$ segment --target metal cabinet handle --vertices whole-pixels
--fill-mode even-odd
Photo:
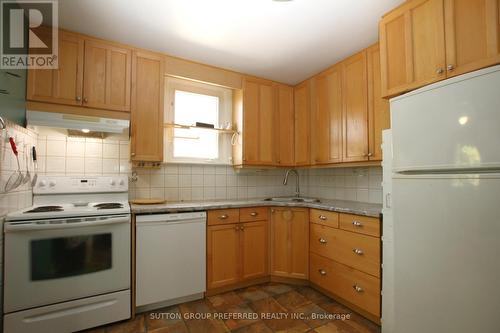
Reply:
[[[370,152],[364,155],[367,157],[371,157],[374,155]]]
[[[239,231],[240,229],[238,225],[237,225],[234,227],[235,231]]]
[[[323,215],[319,215],[319,219],[322,220],[327,220],[327,217]]]
[[[327,242],[328,241],[323,238],[319,238],[318,241],[322,244],[326,244]]]
[[[353,289],[357,292],[360,293],[364,291],[365,290],[361,287],[357,285],[353,285]]]
[[[251,211],[250,216],[255,217],[259,214],[256,212],[252,212]]]
[[[137,155],[133,152],[131,152],[131,156],[134,156]]]
[[[319,269],[318,271],[320,275],[324,276],[328,273],[323,269]]]
[[[364,225],[360,222],[355,220],[355,221],[352,222],[352,225],[356,227],[361,227]]]
[[[9,95],[10,94],[7,90],[3,89],[0,89],[0,93],[3,94]]]
[[[243,231],[244,231],[245,227],[244,226],[240,226],[240,230]]]
[[[448,72],[449,71],[453,71],[455,68],[453,64],[449,64],[447,67]]]
[[[88,98],[84,97],[83,99],[84,103],[88,103]]]
[[[228,217],[228,215],[226,214],[222,214],[224,215],[220,215],[218,218],[222,220],[229,218]]]
[[[364,253],[362,249],[358,249],[357,248],[353,249],[353,252],[358,255],[363,255]]]
[[[76,101],[79,101],[77,102],[81,101],[81,97],[80,96],[76,96]]]
[[[436,70],[436,74],[440,75],[444,73],[444,72],[443,68],[439,68]]]
[[[18,78],[21,78],[21,75],[14,73],[6,71],[5,74]]]

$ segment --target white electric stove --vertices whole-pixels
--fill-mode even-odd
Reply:
[[[129,318],[131,313],[130,292],[130,272],[131,239],[130,208],[128,202],[128,176],[108,177],[61,177],[39,176],[34,188],[34,206],[7,215],[4,225],[5,246],[4,333],[31,332],[73,332]]]

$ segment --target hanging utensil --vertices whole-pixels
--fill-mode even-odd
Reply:
[[[23,177],[22,184],[25,184],[31,181],[31,175],[29,169],[29,151],[26,144],[24,145],[24,149],[25,163],[26,171]]]
[[[14,140],[13,137],[9,137],[9,142],[11,146],[11,148],[16,157],[18,168],[18,170],[13,172],[9,178],[5,186],[5,192],[8,192],[16,188],[21,184],[23,180],[23,176],[21,170],[18,154],[17,148]]]
[[[36,184],[37,179],[38,175],[38,164],[37,160],[36,149],[34,145],[32,148],[32,156],[34,168],[34,173],[33,178],[31,184],[33,188]]]

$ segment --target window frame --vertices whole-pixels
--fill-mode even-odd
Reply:
[[[193,93],[219,97],[218,123],[216,127],[227,122],[232,123],[232,91],[231,89],[206,83],[173,77],[165,77],[165,109],[164,119],[165,123],[174,123],[175,115],[175,91],[180,90]],[[232,156],[231,135],[222,132],[218,132],[218,148],[219,156],[217,159],[213,159],[190,157],[174,157],[174,137],[173,139],[174,128],[167,126],[164,130],[164,163],[181,164],[203,164],[226,165],[232,165]]]

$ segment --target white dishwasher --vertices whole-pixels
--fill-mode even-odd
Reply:
[[[138,311],[145,311],[196,299],[201,299],[206,289],[206,212],[190,212],[188,213],[178,213],[143,215],[136,215],[136,306]]]

